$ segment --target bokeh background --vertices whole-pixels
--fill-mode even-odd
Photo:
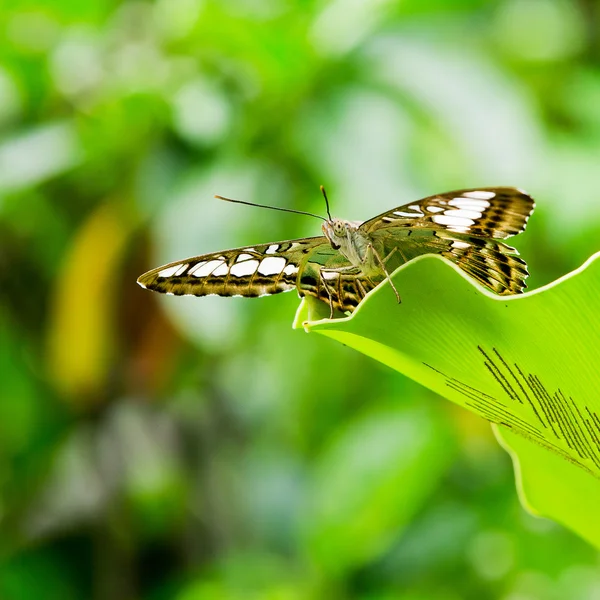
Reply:
[[[169,0],[145,1],[5,0],[0,8],[0,599],[228,599],[591,600],[600,598],[599,553],[560,526],[527,514],[519,505],[510,458],[495,443],[488,424],[340,344],[290,329],[298,298],[292,293],[257,300],[159,297],[136,286],[136,276],[165,262],[219,249],[319,233],[316,220],[218,202],[213,194],[324,213],[318,185],[326,184],[336,216],[360,220],[423,196],[460,187],[511,185],[527,189],[539,202],[528,231],[515,242],[531,267],[530,287],[538,287],[575,268],[600,247],[600,4],[591,0],[332,0]]]

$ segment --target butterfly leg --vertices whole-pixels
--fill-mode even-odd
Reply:
[[[333,298],[330,290],[332,282],[336,282],[337,286],[338,301],[341,305],[343,302],[343,296],[344,292],[342,288],[342,275],[360,275],[362,270],[352,265],[344,267],[332,268],[324,268],[319,271],[320,279],[323,287],[327,293],[329,298],[330,312],[330,318],[333,318],[334,314],[334,309]],[[331,282],[327,280],[325,274],[335,274],[339,277],[335,277]],[[372,287],[376,287],[374,283]],[[363,294],[366,295],[366,290]]]
[[[402,259],[403,263],[409,262],[399,247],[394,247],[390,253],[385,257],[384,256],[383,262],[387,264],[387,263],[396,251],[397,252],[399,253]]]
[[[377,251],[372,244],[369,244],[368,248],[372,253],[377,262],[382,269],[396,296],[398,304],[402,303],[401,302],[401,298],[394,284],[391,279],[390,275],[384,263],[393,255],[397,248],[394,248],[383,260]]]
[[[328,296],[329,300],[330,314],[329,319],[333,319],[334,314],[333,299],[328,285],[323,273],[324,269],[319,270],[319,275],[323,289],[325,290]]]

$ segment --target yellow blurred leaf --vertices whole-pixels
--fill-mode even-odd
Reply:
[[[113,313],[117,286],[113,285],[129,230],[129,226],[120,209],[113,202],[100,207],[92,214],[76,236],[57,279],[53,304],[50,315],[48,345],[48,365],[50,376],[58,390],[74,404],[87,405],[98,402],[98,398],[114,357],[114,332]]]

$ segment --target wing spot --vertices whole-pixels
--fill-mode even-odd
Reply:
[[[242,253],[237,257],[236,262],[240,262],[250,260],[248,259],[252,259],[255,257],[253,255],[245,253]]]
[[[444,211],[444,215],[455,218],[455,217],[476,220],[480,219],[482,217],[482,213],[474,210],[469,210],[461,208],[457,209],[452,209]]]
[[[448,204],[450,206],[456,207],[460,209],[473,209],[482,212],[491,206],[490,202],[486,200],[481,200],[458,197],[460,198],[455,198],[449,201]]]
[[[258,272],[262,275],[268,276],[281,273],[286,264],[286,259],[282,257],[267,257],[262,260],[258,268]]]
[[[324,279],[329,280],[336,279],[339,277],[339,273],[338,273],[334,271],[322,271],[322,275]]]
[[[496,196],[495,192],[483,190],[473,190],[469,191],[463,192],[463,196],[467,198],[472,198],[486,200],[492,199]]]
[[[298,266],[292,263],[290,263],[283,269],[283,273],[286,275],[294,275],[298,273]]]
[[[476,223],[471,218],[467,218],[456,216],[452,216],[445,214],[443,215],[433,215],[432,220],[437,224],[444,225],[450,227],[459,228],[463,229],[468,228]]]
[[[240,277],[249,276],[255,273],[259,265],[259,260],[248,260],[243,262],[238,262],[230,268],[230,272],[233,276]]]
[[[419,211],[412,212],[398,211],[394,211],[393,214],[402,217],[409,217],[413,218],[421,216],[423,216],[423,213]],[[411,208],[413,207],[408,207]]]
[[[301,279],[301,283],[304,287],[311,288],[316,288],[317,286],[317,280],[312,275],[304,274],[303,274]]]
[[[426,210],[431,213],[436,213],[444,211],[444,208],[439,206],[428,206],[427,205]]]
[[[458,249],[467,249],[471,247],[471,244],[466,242],[460,241],[455,241],[452,243],[452,247]]]
[[[172,266],[162,270],[158,273],[158,277],[165,278],[171,277],[177,273],[180,269],[182,265],[178,264],[173,266]],[[187,268],[187,262],[183,267]]]
[[[193,277],[206,277],[210,275],[219,267],[223,266],[225,263],[221,260],[211,260],[200,264],[200,266],[193,269]]]
[[[206,261],[200,261],[190,268],[190,269],[187,274],[189,276],[193,275],[197,269],[201,268],[205,263],[206,265]]]
[[[279,247],[279,244],[271,244],[273,245],[269,245],[269,246],[265,252],[265,254],[274,254],[278,251]]]
[[[212,276],[216,277],[220,277],[225,276],[229,273],[229,269],[228,265],[224,262],[223,262],[212,272]]]
[[[174,276],[178,277],[184,274],[187,269],[188,269],[189,265],[188,263],[184,263],[174,274]]]

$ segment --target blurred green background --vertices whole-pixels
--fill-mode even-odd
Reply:
[[[290,329],[298,299],[293,293],[256,300],[160,297],[136,286],[136,276],[165,262],[220,249],[320,233],[315,219],[219,203],[212,194],[324,213],[318,185],[327,185],[335,216],[360,220],[429,194],[461,187],[508,185],[526,188],[539,202],[527,232],[515,242],[531,267],[530,287],[538,287],[575,268],[600,248],[600,4],[591,0],[370,0],[159,0],[155,2],[3,0],[0,17],[0,599],[350,599],[425,599],[592,600],[600,598],[599,554],[559,525],[526,514],[518,503],[510,460],[494,441],[488,424],[368,359],[326,339]]]

